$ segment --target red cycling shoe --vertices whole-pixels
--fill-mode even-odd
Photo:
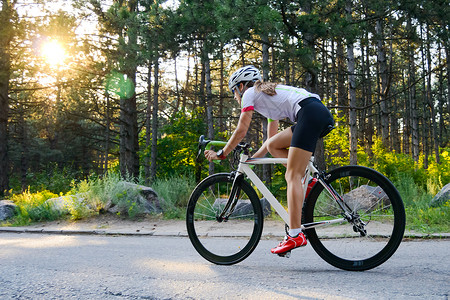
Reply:
[[[307,241],[305,236],[302,232],[297,235],[298,236],[292,237],[288,235],[287,235],[283,241],[276,247],[271,249],[272,254],[282,254],[287,252],[298,247],[306,246],[307,245]]]

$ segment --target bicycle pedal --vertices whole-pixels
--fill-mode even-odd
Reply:
[[[288,252],[280,253],[277,255],[281,257],[289,258],[291,254],[291,251],[286,251]]]

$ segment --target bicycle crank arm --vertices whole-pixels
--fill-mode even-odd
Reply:
[[[302,229],[309,229],[321,226],[324,226],[334,224],[347,222],[348,221],[344,218],[339,219],[329,220],[309,223],[303,224],[301,226]]]

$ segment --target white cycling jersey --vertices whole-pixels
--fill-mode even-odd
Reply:
[[[242,97],[241,106],[243,112],[253,110],[257,111],[268,119],[277,120],[288,118],[295,123],[296,116],[301,107],[297,104],[307,98],[313,97],[320,100],[320,98],[317,94],[311,93],[304,89],[283,85],[277,85],[275,89],[276,91],[276,95],[270,96],[262,92],[257,92],[254,87],[247,89]]]

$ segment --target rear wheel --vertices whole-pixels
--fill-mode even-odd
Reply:
[[[380,173],[372,169],[359,166],[349,166],[336,169],[328,173],[325,180],[340,196],[344,201],[346,206],[350,209],[353,220],[338,224],[314,228],[305,230],[310,243],[319,256],[332,265],[345,270],[361,271],[373,268],[383,263],[393,255],[402,240],[405,226],[405,213],[403,203],[398,192],[391,182]],[[343,217],[343,211],[330,194],[321,184],[317,182],[306,200],[304,208],[304,224],[324,220],[338,219]]]
[[[203,180],[195,189],[192,194],[188,204],[186,221],[188,234],[193,245],[199,254],[211,262],[218,264],[228,265],[240,262],[253,252],[259,241],[263,227],[263,215],[260,201],[255,191],[249,183],[243,180],[234,183],[239,190],[236,205],[232,213],[227,219],[223,220],[219,217],[228,201],[233,185],[233,176],[228,173],[221,173],[212,175]],[[227,239],[225,243],[219,241],[223,239]]]

